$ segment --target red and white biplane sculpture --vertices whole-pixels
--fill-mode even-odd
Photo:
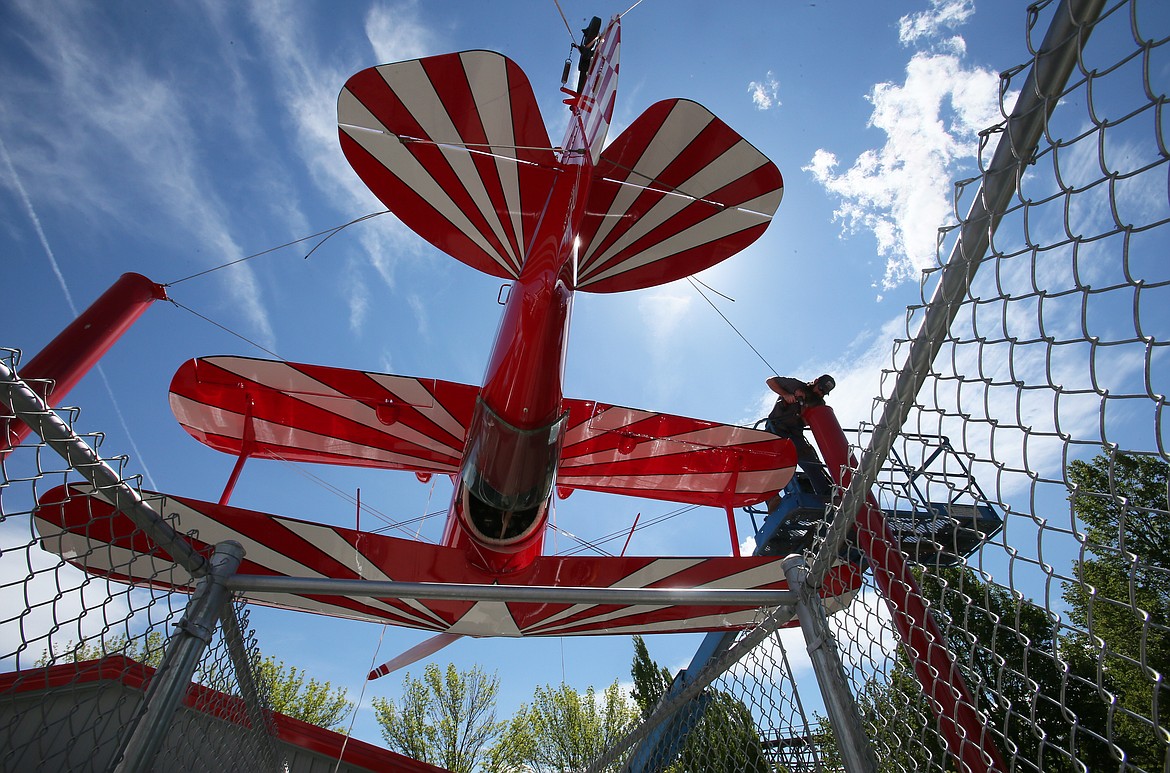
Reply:
[[[704,107],[678,98],[654,104],[607,146],[619,72],[620,24],[616,17],[602,30],[596,19],[580,48],[587,67],[577,90],[564,89],[570,124],[560,147],[551,146],[530,85],[518,66],[497,52],[469,51],[368,68],[349,79],[338,99],[339,136],[345,155],[363,181],[401,220],[438,249],[481,271],[512,282],[482,386],[232,356],[195,359],[181,366],[170,386],[174,414],[191,435],[213,448],[238,456],[413,471],[424,480],[437,473],[453,477],[454,491],[441,546],[243,510],[225,504],[239,465],[220,504],[160,494],[155,506],[202,549],[231,538],[247,549],[240,573],[276,576],[580,587],[785,588],[775,557],[711,557],[545,556],[542,547],[553,495],[583,489],[730,509],[762,502],[788,483],[796,461],[791,442],[762,431],[564,397],[562,381],[571,307],[576,291],[607,293],[641,289],[687,277],[736,253],[761,236],[782,199],[782,175],[767,158]],[[258,603],[476,637],[730,630],[750,626],[758,610],[741,606],[660,606],[403,600],[394,598],[251,593]],[[142,584],[159,584],[166,553],[142,557],[150,541],[97,493],[75,486],[44,495],[36,519],[48,546],[95,572]],[[830,609],[848,600],[860,583],[857,568],[842,563],[824,586]]]

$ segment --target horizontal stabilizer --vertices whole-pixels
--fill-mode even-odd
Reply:
[[[462,550],[161,494],[143,492],[143,497],[206,556],[219,541],[234,540],[246,549],[238,574],[381,581],[492,584],[526,586],[653,588],[786,589],[778,557],[676,557],[541,556],[528,568],[513,575],[492,576],[473,568]],[[339,617],[388,623],[454,635],[518,637],[732,630],[752,626],[760,611],[742,606],[717,606],[459,601],[250,592],[245,597],[255,603]],[[100,493],[89,486],[58,486],[40,497],[34,520],[43,547],[93,574],[146,586],[189,592],[194,581]],[[828,575],[824,592],[831,612],[848,604],[861,583],[857,567],[841,563]]]
[[[459,383],[284,362],[227,356],[195,359],[183,364],[172,379],[170,401],[175,417],[192,436],[214,449],[239,456],[449,474],[458,470],[479,387]],[[691,504],[736,508],[761,502],[788,484],[796,464],[791,442],[758,430],[589,401],[565,399],[568,420],[556,485]]]
[[[338,99],[339,137],[344,154],[363,182],[405,224],[437,248],[481,271],[503,278],[516,278],[556,175],[555,158],[531,85],[521,69],[503,55],[487,51],[464,51],[365,69],[349,78]]]
[[[577,288],[593,292],[616,292],[660,285],[702,271],[747,247],[763,233],[782,200],[783,182],[780,172],[768,158],[700,104],[674,98],[652,105],[603,151],[596,167],[580,235],[581,249]]]

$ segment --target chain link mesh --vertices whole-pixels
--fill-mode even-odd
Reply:
[[[856,459],[881,458],[872,492],[912,570],[913,582],[935,621],[979,721],[960,732],[961,743],[979,743],[1001,756],[974,766],[948,746],[945,703],[964,700],[962,692],[929,693],[911,665],[915,653],[901,643],[892,605],[852,539],[843,552],[868,566],[864,586],[851,604],[828,621],[877,770],[1170,771],[1170,687],[1170,473],[1165,406],[1170,362],[1170,206],[1165,108],[1170,61],[1166,15],[1145,0],[1106,3],[1095,21],[1074,27],[1081,50],[1067,84],[1048,99],[1056,105],[1005,209],[965,293],[945,310],[955,317],[932,343],[939,347],[891,447],[872,455],[877,426],[908,367],[910,350],[936,300],[945,266],[977,197],[984,196],[985,175],[955,184],[955,223],[939,232],[939,266],[923,273],[921,303],[907,308],[905,335],[895,341],[870,424],[850,438]],[[836,730],[819,709],[805,716],[783,645],[790,633],[768,636],[702,694],[711,702],[729,694],[754,722],[749,744],[729,751],[730,731],[696,749],[703,732],[691,729],[686,752],[647,766],[631,752],[614,750],[600,761],[615,770],[683,770],[754,769],[745,752],[757,742],[771,771],[845,770]],[[1039,59],[1040,41],[1066,5],[1042,2],[1027,9],[1028,61],[1002,72],[1002,124],[982,133],[979,168],[987,174],[994,150],[1004,139],[1014,97]],[[810,560],[837,547],[826,525],[805,554]]]
[[[944,703],[969,701],[979,721],[958,731],[959,744],[976,743],[1000,757],[982,759],[982,768],[1024,771],[1157,771],[1170,769],[1170,688],[1170,463],[1164,419],[1170,357],[1170,253],[1166,95],[1170,55],[1164,14],[1153,0],[1106,2],[1095,20],[1076,27],[1079,51],[1069,82],[1045,101],[1054,108],[1005,208],[993,213],[989,247],[959,301],[946,301],[953,320],[930,342],[938,349],[913,396],[897,393],[923,322],[932,310],[947,261],[924,273],[921,302],[907,309],[905,335],[895,341],[872,418],[852,439],[856,457],[880,470],[854,469],[859,479],[873,473],[873,494],[913,571],[893,583],[925,601],[954,667],[944,678],[951,692],[928,692],[911,661],[920,654],[900,641],[899,608],[855,544],[842,552],[826,527],[804,552],[810,562],[840,556],[868,567],[863,586],[850,605],[829,617],[830,640],[807,643],[771,616],[698,675],[692,691],[668,700],[596,759],[593,770],[844,770],[837,727],[797,687],[793,653],[809,645],[834,647],[878,769],[886,771],[976,770],[956,748]],[[115,759],[186,598],[90,576],[43,550],[33,524],[34,502],[48,490],[81,478],[42,444],[32,441],[0,454],[0,769],[99,770]],[[161,753],[168,769],[275,769],[276,757],[258,700],[242,701],[240,684],[253,679],[258,652],[249,632],[233,643],[220,634],[208,649]],[[1002,72],[1003,123],[982,133],[979,155],[982,172],[1007,134],[1013,99],[1035,67],[1042,37],[1067,6],[1041,2],[1026,11],[1027,61]],[[951,254],[987,181],[987,174],[955,184],[955,223],[939,232],[939,256]],[[887,404],[913,402],[891,445],[872,455]],[[652,736],[667,750],[645,765],[637,753]]]
[[[185,611],[188,596],[127,585],[81,570],[89,554],[72,552],[68,561],[41,547],[43,542],[61,538],[61,531],[35,519],[37,503],[53,491],[56,499],[69,491],[59,486],[87,485],[87,480],[34,434],[27,441],[0,452],[0,771],[104,771],[116,764],[143,709],[144,694]],[[225,604],[224,619],[199,662],[195,676],[156,756],[154,770],[275,770],[279,769],[264,686],[255,682],[260,653],[241,606]],[[190,586],[193,580],[169,561],[158,562],[169,566],[154,577],[160,585],[176,582]],[[89,547],[108,552],[115,570],[129,561],[150,560],[151,554],[116,555],[114,547]],[[137,488],[137,481],[124,476],[125,457],[99,459],[117,473],[118,480]],[[20,353],[2,349],[0,356],[8,371],[15,374]],[[94,514],[88,528],[99,534],[108,516]],[[101,447],[101,435],[80,437],[95,452]],[[61,411],[72,428],[78,412]],[[15,418],[8,412],[0,420]]]

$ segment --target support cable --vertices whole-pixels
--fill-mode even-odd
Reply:
[[[383,210],[364,215],[337,226],[276,246],[257,252],[215,267],[210,268],[168,283],[164,283],[163,287],[172,287],[183,282],[235,265],[320,236],[325,236],[304,256],[305,260],[310,256],[326,241],[337,233],[350,226],[381,215],[388,214],[390,210]]]

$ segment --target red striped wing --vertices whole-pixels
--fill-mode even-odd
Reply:
[[[185,362],[172,379],[170,402],[178,421],[197,440],[226,453],[260,458],[454,474],[460,465],[466,431],[480,389],[470,385],[312,365],[234,357],[210,357]],[[763,501],[787,484],[796,462],[792,443],[761,431],[701,420],[566,398],[569,418],[556,485],[700,505],[738,507]]]
[[[530,84],[518,66],[500,54],[484,51],[467,51],[365,69],[349,79],[338,99],[339,135],[343,151],[357,173],[375,195],[408,226],[433,245],[474,268],[496,276],[515,279],[555,176],[553,151]]]
[[[238,357],[214,357],[187,361],[176,373],[171,382],[170,404],[177,419],[192,436],[213,448],[235,455],[245,451],[251,457],[453,474],[458,468],[478,389],[456,383],[335,368]]]
[[[583,401],[565,400],[570,415],[556,485],[684,503],[720,507],[740,507],[762,502],[784,487],[792,477],[797,459],[792,442],[762,431],[691,418]]]
[[[180,497],[144,492],[144,496],[203,552],[209,555],[214,544],[231,539],[246,549],[240,574],[412,582],[497,583],[526,586],[662,588],[786,588],[778,558],[752,557],[541,557],[525,572],[498,578],[480,573],[469,564],[461,550],[277,516]],[[743,607],[617,605],[410,600],[388,598],[254,593],[247,598],[256,603],[328,615],[473,636],[548,636],[730,630],[748,627],[759,617],[758,609]],[[41,497],[34,521],[46,549],[66,557],[90,573],[163,589],[191,590],[191,579],[106,500],[87,486],[57,487]],[[851,565],[838,565],[826,580],[824,592],[831,612],[849,603],[860,583],[860,573]]]
[[[748,246],[763,233],[782,199],[783,181],[779,171],[763,154],[707,110],[694,102],[678,99],[660,102],[650,107],[603,152],[594,172],[587,212],[580,233],[582,256],[579,268],[578,288],[594,292],[615,292],[651,286],[679,279],[710,267]]]

